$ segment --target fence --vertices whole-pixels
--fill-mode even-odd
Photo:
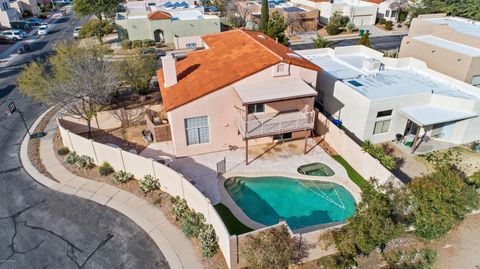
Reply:
[[[359,145],[353,140],[342,130],[331,122],[326,116],[321,113],[317,113],[317,117],[315,125],[315,131],[323,137],[325,141],[337,151],[361,176],[367,179],[372,178],[376,178],[381,183],[392,181],[395,184],[403,184],[400,180],[381,164],[379,161],[363,151],[360,145]]]
[[[162,190],[173,196],[178,196],[186,200],[190,208],[204,215],[207,222],[213,226],[218,237],[218,244],[221,251],[229,268],[240,268],[246,266],[245,258],[241,254],[241,245],[246,241],[248,236],[258,234],[260,231],[273,228],[280,224],[271,226],[245,234],[239,235],[230,235],[222,220],[208,198],[207,198],[182,175],[170,168],[151,159],[144,157],[116,148],[93,141],[76,134],[68,129],[69,126],[75,128],[78,124],[62,119],[57,119],[59,129],[64,145],[81,155],[87,155],[93,158],[96,164],[100,164],[106,161],[117,171],[122,170],[131,173],[137,178],[142,178],[146,175],[151,175],[159,181]],[[317,247],[309,251],[309,256],[303,261],[310,261],[335,252],[334,248],[324,250],[322,245]],[[300,237],[307,243],[316,244],[320,235],[327,230],[322,229],[311,232],[300,234],[293,234],[293,236]]]

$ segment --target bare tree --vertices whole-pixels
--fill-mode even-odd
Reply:
[[[246,1],[242,2],[235,0],[227,0],[226,9],[227,15],[232,23],[233,23],[235,27],[241,28],[245,28],[245,27],[253,9],[253,4]]]
[[[408,9],[409,4],[409,0],[396,0],[392,2],[389,7],[390,7],[390,9],[399,11]]]
[[[88,127],[88,137],[91,138],[91,121],[102,108],[111,102],[111,98],[117,87],[118,82],[117,71],[114,65],[104,59],[104,51],[100,47],[86,46],[81,47],[73,43],[71,44],[61,44],[56,47],[56,54],[52,56],[45,62],[34,62],[28,65],[22,72],[17,79],[17,83],[22,93],[33,97],[42,102],[53,105],[58,105],[74,116],[86,120]]]
[[[295,33],[295,29],[297,28],[301,29],[303,25],[302,24],[302,19],[299,13],[297,12],[287,12],[287,16],[286,20],[288,27],[288,35],[291,36]]]

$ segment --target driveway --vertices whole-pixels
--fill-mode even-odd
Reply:
[[[169,268],[164,256],[147,233],[128,218],[113,209],[76,197],[51,190],[39,184],[25,172],[19,158],[19,148],[26,131],[17,112],[9,117],[6,113],[0,113],[0,177],[0,268]],[[51,51],[52,43],[70,39],[72,29],[81,23],[70,15],[55,22],[56,31],[33,43],[34,51],[17,57],[10,62],[8,67],[0,68],[0,111],[5,111],[9,102],[14,100],[18,108],[23,111],[29,126],[47,108],[20,94],[16,88],[15,81],[24,64],[38,57],[43,57]]]

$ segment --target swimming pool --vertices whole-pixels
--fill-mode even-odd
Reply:
[[[312,180],[303,180],[285,177],[234,177],[226,180],[224,184],[226,190],[237,205],[249,218],[256,222],[263,224],[267,226],[276,224],[281,220],[285,220],[292,230],[299,229],[314,225],[343,221],[347,219],[355,213],[356,202],[351,193],[341,186],[332,182],[324,182]]]
[[[300,166],[297,170],[300,173],[305,175],[318,176],[332,176],[335,174],[333,170],[330,167],[323,163],[315,162],[317,163],[313,163]]]

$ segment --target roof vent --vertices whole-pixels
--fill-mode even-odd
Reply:
[[[266,39],[264,35],[259,34],[258,37],[262,39]]]
[[[363,60],[362,68],[365,70],[370,71],[379,71],[381,66],[381,62],[377,59],[371,58],[367,58]]]

